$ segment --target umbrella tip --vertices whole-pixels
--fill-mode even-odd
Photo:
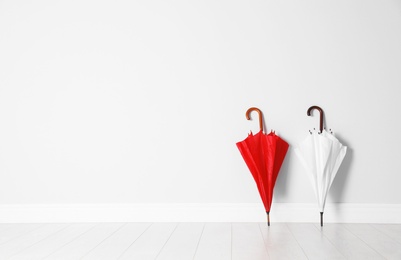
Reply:
[[[267,213],[267,223],[269,227],[270,225],[270,217],[269,212],[265,212]]]
[[[323,212],[320,212],[320,218],[321,226],[323,226]]]

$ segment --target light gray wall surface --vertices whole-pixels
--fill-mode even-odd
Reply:
[[[396,0],[332,1],[272,1],[268,0],[226,1],[119,1],[53,1],[1,0],[0,5],[0,204],[46,203],[236,203],[259,202],[259,197],[253,180],[235,145],[246,137],[248,132],[258,130],[258,122],[245,120],[245,110],[255,105],[264,112],[267,130],[273,129],[293,147],[305,138],[309,129],[318,126],[317,112],[312,118],[305,115],[309,106],[320,105],[326,113],[326,124],[348,148],[348,152],[330,192],[328,201],[351,203],[401,203],[400,174],[401,115],[401,2]],[[315,202],[312,188],[300,163],[290,148],[276,185],[274,201],[296,203]]]

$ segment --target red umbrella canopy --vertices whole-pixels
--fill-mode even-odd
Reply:
[[[274,186],[289,146],[287,142],[286,142],[274,133],[264,134],[263,129],[262,112],[257,108],[249,108],[246,114],[248,120],[250,119],[249,114],[252,111],[257,111],[259,114],[260,131],[254,135],[251,132],[246,139],[236,144],[255,181],[267,214],[269,214],[272,202]]]

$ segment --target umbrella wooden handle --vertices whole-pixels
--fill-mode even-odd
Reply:
[[[311,111],[315,109],[319,111],[320,113],[320,131],[322,134],[323,129],[324,113],[322,109],[318,106],[311,106],[307,111],[307,115],[310,116],[311,116]]]
[[[246,119],[248,120],[252,119],[250,117],[250,113],[253,111],[257,111],[259,115],[259,123],[260,131],[263,131],[263,115],[261,110],[255,107],[253,107],[249,108],[246,112]]]

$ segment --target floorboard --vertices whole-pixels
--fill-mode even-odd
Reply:
[[[317,229],[313,224],[307,224],[289,223],[287,225],[297,241],[302,248],[306,255],[308,259],[314,259],[318,260],[325,259],[347,259],[340,252],[324,235],[322,231]]]
[[[383,233],[387,235],[398,242],[401,243],[401,225],[389,224],[373,224],[372,226]]]
[[[100,223],[91,229],[75,239],[71,241],[52,254],[43,259],[66,260],[79,259],[85,256],[89,252],[101,243],[115,232],[125,224],[122,223]]]
[[[85,260],[191,260],[272,260],[339,259],[366,260],[373,259],[401,259],[401,225],[379,224],[335,224],[327,223],[321,228],[319,224],[299,223],[273,223],[269,227],[264,223],[72,223],[62,224],[0,224],[0,260],[76,260],[80,259]]]
[[[231,253],[232,249],[231,244],[231,223],[206,223],[195,254],[194,260],[209,260],[213,259],[226,260],[231,260]]]
[[[205,224],[203,223],[180,223],[174,231],[156,258],[158,260],[184,260],[193,259],[199,243],[200,238],[202,234]]]
[[[391,237],[385,233],[377,229],[373,226],[369,224],[346,224],[345,227],[351,232],[357,236],[367,244],[373,249],[381,255],[387,259],[394,259],[401,260],[401,244]]]
[[[143,234],[134,241],[131,244],[126,250],[118,259],[121,260],[130,260],[134,259],[149,260],[154,260],[158,255],[170,237],[173,233],[178,224],[176,223],[153,223]]]
[[[14,224],[16,225],[6,228],[0,232],[0,245],[6,243],[11,240],[28,233],[34,231],[34,230],[39,228],[45,224]]]
[[[321,230],[324,235],[341,253],[343,255],[348,259],[362,260],[385,259],[384,257],[379,254],[373,249],[366,244],[365,242],[345,228],[343,224],[325,224],[323,228],[318,224],[316,224],[315,227],[320,230]]]
[[[262,234],[258,223],[232,223],[232,260],[263,260],[269,259],[269,258],[264,242]]]
[[[80,259],[85,260],[105,260],[116,259],[123,254],[126,249],[151,226],[151,223],[127,223],[106,239],[90,251],[83,257]]]
[[[58,250],[70,242],[74,240],[95,226],[95,224],[71,224],[65,228],[60,230],[37,243],[21,251],[9,259],[14,260],[39,260],[44,258],[50,255]]]
[[[270,227],[265,223],[260,223],[259,226],[262,233],[265,245],[270,259],[276,259],[301,260],[307,259],[307,258],[301,247],[293,235],[290,231],[285,223],[272,223]]]
[[[34,229],[16,238],[9,241],[9,242],[5,243],[0,246],[0,259],[8,259],[13,256],[26,249],[40,242],[50,236],[54,234],[67,227],[67,224],[45,224],[36,229]]]
[[[0,232],[2,232],[8,229],[11,229],[17,225],[20,225],[18,224],[14,224],[6,223],[2,223],[4,224],[0,224]]]

